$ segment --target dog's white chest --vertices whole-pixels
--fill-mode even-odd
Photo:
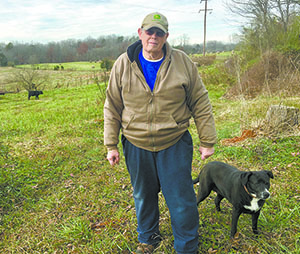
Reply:
[[[244,209],[245,208],[252,211],[257,212],[261,208],[258,203],[259,199],[255,198],[253,198],[250,204],[250,206],[244,205]]]

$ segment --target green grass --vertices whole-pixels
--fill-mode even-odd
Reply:
[[[0,253],[132,253],[136,249],[137,240],[135,211],[130,181],[123,157],[119,166],[111,168],[106,160],[106,151],[103,144],[103,105],[98,88],[95,84],[79,85],[46,90],[39,100],[28,100],[25,92],[14,94],[6,94],[0,98]],[[251,128],[265,117],[268,107],[272,104],[281,104],[300,107],[299,98],[259,98],[249,101],[231,101],[222,98],[220,90],[225,91],[225,84],[219,88],[208,84],[209,93],[213,105],[219,140],[214,156],[207,161],[220,160],[236,166],[242,170],[272,170],[275,177],[271,182],[271,197],[264,206],[258,224],[261,234],[257,237],[251,232],[251,215],[241,215],[238,227],[239,237],[231,242],[229,238],[231,215],[231,206],[225,199],[221,204],[223,212],[219,213],[214,209],[213,194],[199,205],[200,222],[199,235],[199,253],[299,253],[300,223],[299,215],[300,205],[299,181],[300,155],[300,136],[295,134],[276,136],[259,136],[236,144],[224,145],[221,140],[240,135],[243,129]],[[157,253],[174,253],[170,216],[162,195],[160,195],[160,222],[163,241]],[[203,165],[197,150],[199,144],[195,127],[192,123],[190,131],[194,139],[195,148],[192,175],[196,176]]]

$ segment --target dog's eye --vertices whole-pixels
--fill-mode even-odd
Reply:
[[[268,186],[269,186],[269,182],[267,181],[262,181],[262,184]]]

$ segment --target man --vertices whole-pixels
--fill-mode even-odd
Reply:
[[[112,166],[119,163],[120,158],[117,146],[119,141],[119,133],[122,129],[122,142],[126,165],[130,175],[135,203],[138,226],[138,239],[140,243],[136,253],[152,253],[161,240],[159,229],[158,193],[161,189],[164,196],[170,212],[174,239],[174,247],[177,253],[196,253],[198,248],[198,233],[199,217],[191,175],[191,167],[193,155],[193,145],[191,136],[188,131],[189,119],[193,116],[201,142],[199,150],[203,160],[214,153],[213,146],[216,142],[216,134],[211,106],[206,90],[200,78],[196,67],[186,54],[173,48],[167,43],[168,34],[168,22],[165,16],[157,12],[146,15],[138,32],[140,40],[129,46],[126,53],[122,54],[115,63],[111,73],[104,110],[104,141],[108,150],[107,158]]]

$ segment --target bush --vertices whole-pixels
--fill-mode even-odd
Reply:
[[[199,66],[208,66],[213,64],[216,59],[216,55],[202,56],[196,55],[192,55],[191,57],[192,61],[196,63],[198,67]]]
[[[292,59],[287,57],[280,53],[274,51],[270,51],[265,53],[258,62],[255,63],[246,70],[245,72],[241,73],[240,82],[237,82],[228,92],[225,97],[229,98],[238,97],[242,95],[245,98],[254,98],[262,94],[267,95],[299,95],[299,79],[300,81],[299,69],[294,63]]]
[[[7,61],[8,63],[6,56],[2,53],[0,53],[0,66],[7,66]]]
[[[112,68],[114,62],[111,60],[107,58],[104,58],[102,61],[100,67],[101,65],[101,68],[107,71],[110,71]]]
[[[220,84],[225,84],[229,86],[235,83],[235,76],[228,72],[225,67],[223,63],[219,63],[208,67],[202,68],[200,70],[201,76],[205,85],[214,85],[218,86]]]

